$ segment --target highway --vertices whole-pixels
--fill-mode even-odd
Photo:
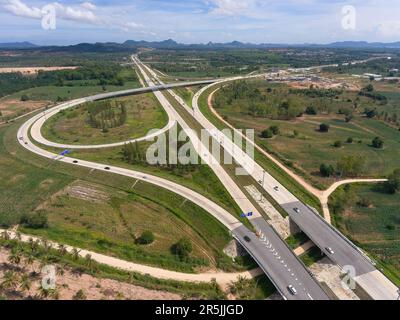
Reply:
[[[204,81],[197,81],[176,83],[168,85],[161,85],[120,91],[109,93],[100,94],[67,102],[54,107],[47,111],[44,111],[43,117],[33,124],[31,131],[32,138],[36,141],[44,145],[57,148],[72,149],[88,149],[109,148],[121,146],[127,143],[144,141],[156,137],[172,128],[176,122],[173,118],[171,108],[164,108],[167,114],[169,121],[165,127],[153,133],[143,137],[115,143],[95,145],[62,144],[52,142],[44,138],[41,132],[41,129],[44,123],[59,112],[67,109],[72,108],[87,102],[102,100],[132,95],[158,91],[181,87],[209,84],[215,82],[214,80],[206,80]]]
[[[257,262],[274,284],[285,299],[292,300],[325,300],[329,298],[317,282],[282,239],[277,235],[273,229],[254,208],[251,202],[232,179],[203,146],[198,137],[194,134],[181,116],[159,90],[168,90],[182,104],[182,100],[173,93],[171,89],[180,86],[220,83],[244,78],[237,77],[216,81],[211,80],[168,85],[155,85],[153,81],[157,81],[157,76],[151,73],[151,69],[143,65],[137,58],[133,57],[134,61],[137,65],[149,87],[97,95],[64,103],[46,112],[40,113],[27,121],[18,132],[18,140],[22,146],[35,153],[54,160],[129,177],[150,183],[169,190],[182,196],[205,209],[228,228],[232,234],[245,248]],[[203,161],[210,166],[244,212],[253,211],[255,215],[249,220],[262,235],[258,237],[229,213],[205,197],[189,189],[164,179],[134,171],[71,158],[62,157],[42,149],[32,143],[28,134],[32,133],[32,139],[52,144],[50,141],[41,140],[40,130],[46,119],[63,109],[70,108],[85,102],[135,94],[143,92],[153,92],[168,114],[169,122],[165,128],[160,130],[157,134],[164,132],[174,123],[178,122],[188,135]],[[231,142],[227,141],[216,128],[209,127],[197,106],[198,93],[193,100],[194,105],[194,115],[197,121],[210,130],[216,139],[223,139],[224,150],[231,150],[234,157],[246,169],[250,171],[250,166],[245,164],[247,160],[242,151],[238,154]],[[276,197],[280,206],[287,206],[285,210],[290,211],[296,206],[308,216],[310,212],[316,216],[308,207],[303,207],[296,198],[281,186],[282,193],[278,193]],[[359,262],[364,268],[360,276],[359,282],[370,284],[372,275],[376,275],[376,268],[369,269],[360,258]],[[268,177],[268,173],[261,171],[265,179],[264,189],[281,185]],[[320,230],[324,230],[322,218],[318,219],[311,218],[311,224]],[[97,148],[100,146],[80,146],[56,145],[60,148]],[[298,294],[293,296],[288,290],[289,285],[296,287]],[[258,182],[257,164],[252,169],[252,175]],[[300,224],[310,222],[301,218],[293,221]],[[143,69],[144,67],[153,76],[152,80]],[[329,234],[327,242],[333,236]],[[100,145],[105,148],[111,145]],[[377,285],[376,291],[382,287]],[[258,75],[250,77],[261,77]],[[337,256],[342,259],[342,255]],[[293,212],[288,213],[292,216]],[[122,142],[117,145],[126,143]]]
[[[309,299],[327,298],[313,279],[310,286],[306,285],[310,280],[310,276],[305,268],[295,260],[296,265],[291,270],[289,266],[290,260],[286,263],[282,263],[283,258],[283,254],[287,248],[278,246],[283,241],[279,241],[277,246],[272,246],[273,238],[270,243],[260,239],[231,214],[210,200],[192,190],[175,183],[162,178],[139,172],[112,166],[106,164],[96,163],[68,157],[64,157],[40,148],[33,143],[30,138],[30,128],[38,121],[46,116],[41,112],[31,118],[22,125],[18,131],[17,137],[19,142],[23,147],[32,152],[46,158],[76,166],[80,166],[101,171],[125,176],[152,184],[176,193],[198,205],[207,211],[227,228],[232,234],[237,239],[241,242],[245,242],[245,247],[258,262],[259,260],[264,271],[272,278],[278,289],[286,299]],[[304,283],[304,290],[299,292],[296,296],[290,295],[287,290],[288,285],[296,282],[297,280],[300,287]],[[65,107],[69,105],[75,105],[82,99],[61,104]],[[243,240],[246,235],[252,240],[248,243]],[[287,268],[290,270],[283,273],[283,268]],[[278,256],[279,251],[283,253]]]
[[[257,251],[249,251],[252,255],[260,251],[267,251],[267,256],[255,260],[270,278],[282,295],[288,297],[287,287],[292,284],[304,293],[301,297],[300,293],[296,298],[306,299],[310,299],[310,295],[315,299],[319,299],[323,300],[328,298],[315,279],[311,276],[306,268],[274,230],[262,217],[260,213],[255,209],[253,204],[230,176],[223,168],[193,130],[188,125],[179,113],[174,109],[169,102],[161,92],[155,92],[156,97],[164,107],[173,109],[174,117],[190,139],[196,151],[199,155],[204,163],[208,164],[234,199],[243,212],[248,212],[252,211],[253,215],[250,220],[254,227],[266,236],[267,246],[263,243],[259,246]],[[136,64],[146,82],[150,86],[155,86],[154,81],[159,81],[156,74],[146,66],[141,63],[137,57],[133,56],[131,57]],[[169,90],[179,102],[184,102],[170,90]],[[268,259],[272,252],[274,260]]]
[[[239,165],[243,167],[282,208],[287,212],[290,217],[311,240],[336,264],[342,268],[350,266],[354,269],[355,273],[354,277],[357,281],[368,293],[373,299],[380,300],[392,300],[397,299],[398,295],[396,286],[380,272],[376,269],[371,260],[356,246],[336,229],[325,221],[320,215],[304,204],[267,172],[256,162],[212,124],[202,113],[198,104],[199,97],[207,90],[217,84],[220,84],[239,79],[247,79],[250,77],[237,77],[218,81],[203,88],[195,94],[192,103],[193,110],[180,98],[170,90],[169,91],[180,103],[199,123],[202,127],[207,129],[212,136],[219,141],[224,148],[235,160]],[[157,75],[149,68],[145,65],[141,64],[151,74],[154,79],[157,79]],[[328,252],[327,248],[331,248],[334,252],[334,255]],[[134,56],[134,60],[138,65],[141,62]],[[260,229],[261,233],[265,231]],[[258,76],[250,76],[253,78]]]

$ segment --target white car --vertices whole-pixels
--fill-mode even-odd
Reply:
[[[327,246],[326,250],[330,255],[331,253],[331,255],[335,253],[332,248],[328,247]]]
[[[299,214],[301,212],[299,208],[294,208],[293,210],[297,213]]]
[[[277,186],[275,186],[274,189],[275,191],[279,191],[279,187]]]
[[[289,290],[291,294],[296,295],[297,295],[297,290],[291,285],[288,286],[288,290]]]

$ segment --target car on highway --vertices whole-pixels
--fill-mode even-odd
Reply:
[[[335,253],[332,248],[328,247],[327,246],[326,251],[330,254],[334,254]]]
[[[299,208],[297,208],[297,207],[293,209],[296,213],[300,213],[301,212]]]
[[[103,169],[107,170],[111,170],[110,167],[106,167]]]
[[[288,288],[289,292],[293,295],[297,295],[297,290],[293,287],[295,286],[289,285]]]
[[[251,240],[248,236],[244,236],[244,240],[249,243],[250,241],[251,243]]]
[[[76,160],[74,160],[73,163],[76,164],[79,162]]]
[[[275,186],[274,189],[275,191],[279,191],[279,187],[277,186]]]

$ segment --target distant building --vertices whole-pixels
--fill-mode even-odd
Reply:
[[[366,78],[371,78],[369,79],[373,78],[373,79],[378,81],[382,80],[382,75],[375,74],[369,73],[365,73],[362,75]]]

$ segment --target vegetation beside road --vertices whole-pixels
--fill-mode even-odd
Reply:
[[[192,283],[157,279],[150,276],[132,272],[128,272],[106,266],[95,262],[89,257],[80,257],[74,253],[66,253],[61,249],[53,249],[34,243],[23,243],[16,240],[8,240],[0,236],[0,246],[5,247],[13,251],[13,256],[21,260],[28,261],[37,260],[46,265],[47,264],[57,265],[58,272],[62,272],[63,267],[71,268],[74,273],[78,275],[85,273],[98,278],[111,279],[129,283],[151,289],[171,292],[181,294],[183,298],[204,299],[226,299],[226,296],[215,282],[207,283]],[[43,292],[49,298],[56,298],[53,292]],[[17,281],[14,277],[13,284]]]
[[[192,237],[197,238],[196,242],[206,243],[207,261],[223,270],[244,270],[243,266],[234,263],[223,254],[222,250],[231,238],[225,228],[219,223],[207,212],[176,194],[144,183],[138,183],[132,188],[135,180],[109,173],[104,173],[78,167],[71,171],[71,166],[63,164],[39,157],[20,147],[15,137],[22,120],[0,128],[2,140],[1,149],[1,157],[5,159],[4,165],[9,168],[21,168],[21,173],[9,170],[5,173],[1,199],[6,203],[2,208],[1,221],[3,226],[10,226],[20,223],[24,215],[34,213],[38,210],[48,201],[51,209],[48,213],[48,228],[36,229],[25,225],[26,231],[46,235],[55,240],[63,240],[73,245],[77,244],[95,249],[101,248],[104,253],[115,255],[137,261],[144,261],[142,256],[129,249],[129,245],[136,246],[131,237],[128,247],[119,240],[113,241],[112,226],[104,225],[101,230],[95,229],[101,227],[92,221],[77,209],[82,203],[77,206],[76,200],[71,200],[67,198],[52,202],[53,197],[57,198],[57,194],[73,181],[78,179],[127,193],[131,200],[143,199],[144,203],[151,203],[150,207],[156,208],[160,212],[169,212],[171,219],[177,219],[192,231]],[[163,253],[170,258],[168,264],[171,269],[183,268],[188,270],[199,265],[200,260],[192,260],[198,264],[181,265],[169,248]],[[107,204],[102,208],[87,204],[87,212],[103,212],[106,220],[110,221],[110,217],[121,211]],[[145,262],[156,265],[163,262],[159,256],[153,254],[153,258]],[[16,179],[22,179],[19,184],[6,184]],[[193,248],[194,258],[198,250],[193,242]],[[211,181],[207,172],[203,172],[207,177],[207,181]],[[143,221],[146,221],[146,215],[142,215]],[[148,229],[142,226],[141,232]],[[62,213],[66,219],[60,217]],[[60,216],[54,215],[57,211]]]
[[[400,285],[400,267],[399,263],[400,259],[400,238],[399,236],[400,222],[398,214],[398,205],[400,201],[400,194],[388,192],[385,184],[371,185],[364,185],[360,184],[356,185],[340,187],[331,197],[329,203],[333,217],[334,224],[350,239],[362,248],[376,260],[378,265],[391,280],[398,285]]]
[[[143,94],[126,98],[122,98],[83,104],[79,106],[62,111],[55,115],[46,122],[42,129],[43,136],[50,141],[67,144],[91,145],[121,142],[132,139],[144,137],[152,129],[162,129],[168,122],[168,116],[156,100],[151,94]],[[96,111],[94,108],[103,108]]]
[[[398,124],[394,115],[387,116],[384,110],[400,101],[399,97],[378,92],[372,87],[367,86],[359,92],[373,92],[384,97],[382,101],[352,92],[311,88],[307,89],[293,89],[286,85],[265,83],[257,80],[227,86],[216,93],[214,105],[218,113],[234,126],[238,128],[254,128],[256,132],[256,142],[267,151],[275,156],[284,164],[303,176],[318,188],[325,188],[337,178],[346,177],[379,177],[390,172],[395,168],[399,155]],[[350,154],[360,158],[355,167],[349,167],[349,159],[346,159]],[[345,170],[339,161],[346,162]],[[322,165],[330,170],[320,170]],[[276,129],[274,134],[270,128]]]

